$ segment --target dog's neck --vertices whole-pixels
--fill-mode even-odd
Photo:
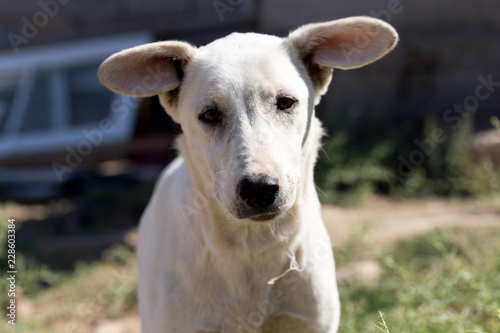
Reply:
[[[316,133],[315,137],[310,136],[304,143],[304,152],[302,166],[302,184],[308,184],[308,187],[302,186],[298,188],[296,203],[290,210],[283,213],[273,221],[267,222],[250,222],[237,219],[224,209],[214,196],[214,192],[210,185],[212,180],[198,170],[205,168],[200,164],[199,156],[192,156],[184,136],[180,135],[177,140],[177,146],[184,159],[190,178],[192,195],[198,206],[204,206],[195,213],[203,214],[203,223],[199,223],[206,245],[214,252],[227,253],[227,248],[237,251],[241,250],[247,252],[272,251],[277,247],[284,247],[290,250],[295,247],[295,241],[301,232],[305,232],[304,224],[312,216],[307,216],[306,212],[302,212],[299,207],[308,207],[312,206],[303,203],[312,200],[318,200],[313,178],[313,170],[322,133],[320,122],[313,115],[311,125],[319,128],[310,133]]]

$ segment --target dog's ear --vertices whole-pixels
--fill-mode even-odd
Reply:
[[[100,82],[113,91],[122,94],[135,97],[147,97],[173,91],[177,89],[181,83],[185,67],[196,52],[196,48],[188,43],[176,41],[170,41],[166,42],[156,42],[135,47],[113,54],[102,63],[98,71]]]
[[[361,67],[381,58],[395,46],[398,40],[398,34],[393,27],[381,20],[367,17],[351,17],[322,23],[316,23],[305,25],[290,33],[287,39],[292,46],[298,51],[299,55],[306,65],[316,90],[317,98],[326,92],[334,68],[343,69],[352,69]]]

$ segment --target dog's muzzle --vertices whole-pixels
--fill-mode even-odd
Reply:
[[[278,178],[266,173],[262,173],[254,176],[246,176],[240,181],[237,188],[239,197],[245,205],[245,212],[243,218],[250,218],[256,221],[265,221],[270,220],[277,216],[280,212],[276,207],[276,203],[280,188],[279,182]]]

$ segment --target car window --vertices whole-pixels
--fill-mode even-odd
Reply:
[[[0,81],[0,135],[4,133],[7,120],[14,97],[15,92],[20,78],[20,73],[2,73]]]
[[[106,118],[109,112],[113,94],[98,82],[97,73],[98,64],[94,65],[89,65],[76,67],[68,70],[67,74],[69,90],[70,108],[70,125],[77,125],[85,123],[98,122],[102,119]]]
[[[50,129],[50,109],[53,108],[53,102],[50,97],[50,88],[49,84],[50,72],[37,72],[25,112],[20,130],[21,133],[25,132],[42,131]]]

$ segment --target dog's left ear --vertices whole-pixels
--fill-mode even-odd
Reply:
[[[367,17],[351,17],[322,23],[316,23],[305,25],[290,33],[287,39],[292,46],[297,50],[308,70],[316,90],[316,97],[320,96],[326,92],[334,68],[343,69],[352,69],[361,67],[377,60],[393,49],[398,40],[398,35],[393,27],[381,20]]]

